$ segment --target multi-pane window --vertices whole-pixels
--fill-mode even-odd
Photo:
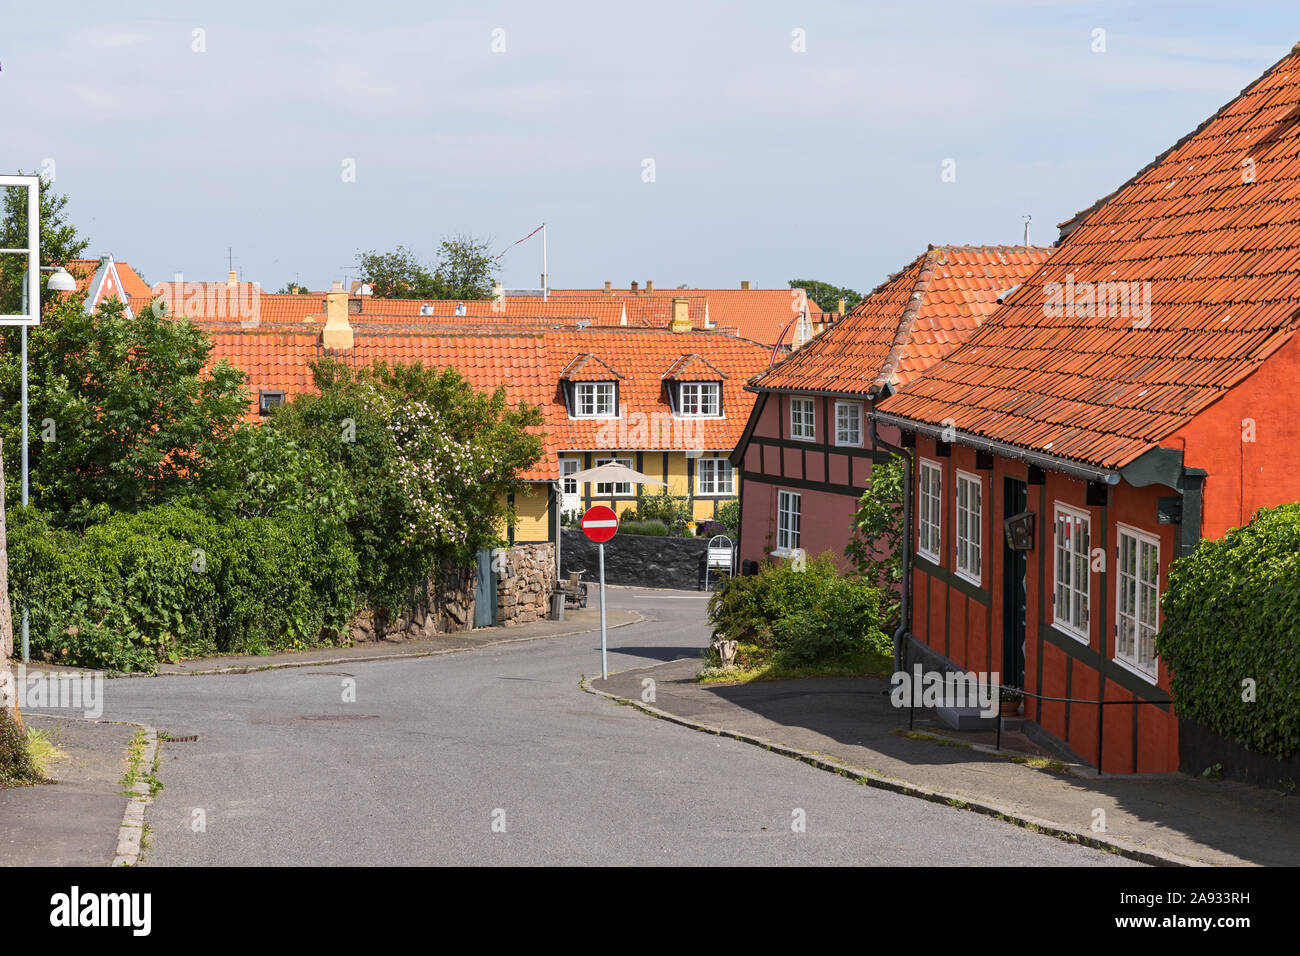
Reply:
[[[918,537],[917,552],[932,561],[938,562],[940,546],[942,494],[942,469],[938,464],[930,461],[921,460],[919,471],[919,484],[917,508],[918,526]]]
[[[778,494],[778,507],[777,550],[781,553],[789,553],[799,548],[800,536],[800,497],[798,493],[781,490]]]
[[[627,497],[633,494],[631,482],[596,482],[596,496],[610,496]],[[603,458],[595,460],[595,466],[616,462],[630,468],[634,466],[631,458]]]
[[[836,444],[844,446],[859,446],[863,445],[862,434],[862,405],[856,402],[837,402],[835,406],[836,434]]]
[[[264,417],[268,416],[272,413],[274,409],[284,404],[285,400],[285,393],[282,391],[266,391],[264,390],[259,392],[259,416]]]
[[[956,514],[956,570],[957,574],[977,584],[982,583],[982,482],[979,477],[958,471],[956,481],[957,503]]]
[[[721,496],[734,494],[734,482],[731,462],[724,458],[702,458],[697,461],[697,494],[704,496]]]
[[[1058,504],[1055,509],[1055,564],[1054,625],[1087,643],[1089,637],[1090,557],[1090,518],[1085,512]]]
[[[1158,672],[1154,638],[1158,630],[1159,584],[1159,541],[1153,536],[1121,525],[1118,531],[1116,659],[1134,668],[1154,680]]]
[[[576,384],[576,417],[614,417],[616,413],[616,386],[614,382],[582,382]]]
[[[815,403],[813,399],[805,398],[790,398],[790,436],[794,439],[814,441],[816,436],[815,421]]]
[[[716,383],[682,383],[680,387],[680,412],[681,416],[704,417],[717,417],[721,414],[720,395],[720,385]]]
[[[580,463],[577,459],[560,459],[563,482],[562,493],[566,495],[575,496],[579,494],[578,483],[576,480],[568,476],[580,470]]]

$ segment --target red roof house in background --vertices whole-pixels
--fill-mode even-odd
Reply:
[[[999,297],[1021,282],[1045,261],[1052,250],[1039,247],[931,246],[829,329],[750,382],[748,388],[758,395],[748,423],[731,459],[742,474],[742,518],[739,549],[742,560],[762,560],[770,549],[781,555],[800,549],[813,557],[829,549],[840,561],[850,536],[850,518],[870,476],[873,461],[887,460],[888,452],[876,446],[867,416],[875,400],[909,381],[961,342],[997,307]],[[899,439],[896,429],[881,429],[884,440]]]
[[[1063,225],[1063,239],[1050,259],[957,349],[877,408],[879,426],[900,429],[914,450],[910,646],[971,670],[1002,673],[1002,681],[1044,697],[1148,703],[1109,706],[1027,699],[1027,717],[1109,772],[1177,770],[1179,730],[1169,699],[1169,672],[1155,654],[1161,595],[1171,559],[1247,520],[1256,509],[1300,499],[1300,341],[1295,334],[1300,317],[1300,51],[1299,46],[1234,99],[1110,196]],[[1028,535],[1017,549],[1004,534],[1004,523],[1013,518]]]

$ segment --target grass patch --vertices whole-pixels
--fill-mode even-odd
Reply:
[[[889,733],[906,739],[930,742],[942,746],[962,748],[969,748],[970,744],[966,742],[914,730],[892,729]]]
[[[15,716],[8,708],[0,706],[0,788],[50,782],[38,766],[29,748],[28,736]]]
[[[756,645],[743,645],[738,649],[736,666],[732,668],[706,667],[696,677],[697,682],[704,684],[744,684],[759,681],[833,677],[879,678],[888,676],[893,670],[893,659],[870,648],[826,663],[795,665],[783,661],[778,653],[764,654]]]
[[[146,735],[144,730],[137,730],[128,743],[127,748],[128,767],[120,782],[125,796],[134,796],[133,789],[137,783],[143,781],[148,783],[151,798],[164,787],[155,774],[160,748],[156,750],[154,764],[146,769],[143,765],[143,761],[146,744]]]
[[[67,754],[61,750],[50,736],[50,732],[29,727],[27,731],[27,745],[28,751],[39,773],[43,776],[47,776],[50,764],[57,759],[66,758]]]
[[[1004,755],[1003,758],[1015,763],[1037,769],[1041,769],[1073,776],[1073,771],[1067,763],[1058,759],[1038,756]]]

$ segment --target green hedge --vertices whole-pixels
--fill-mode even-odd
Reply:
[[[9,533],[10,589],[17,609],[25,599],[30,612],[32,650],[68,663],[127,671],[152,671],[160,661],[217,653],[261,653],[334,641],[352,614],[357,594],[357,560],[342,524],[303,516],[238,519],[220,523],[196,510],[170,504],[133,514],[119,514],[87,529],[83,536],[51,528],[44,516],[31,509],[13,511]]]
[[[1172,671],[1172,687],[1178,713],[1257,752],[1284,758],[1300,750],[1300,507],[1300,503],[1260,510],[1246,526],[1233,530],[1220,540],[1201,540],[1194,553],[1173,563],[1162,603],[1162,628],[1157,638],[1157,652]],[[1253,702],[1242,700],[1247,678],[1255,682]]]
[[[792,665],[827,664],[868,650],[892,656],[892,640],[884,629],[884,596],[881,590],[840,574],[828,552],[799,569],[790,561],[762,565],[757,575],[734,577],[709,601],[709,615],[715,631],[727,638],[749,643],[777,653],[784,662]]]

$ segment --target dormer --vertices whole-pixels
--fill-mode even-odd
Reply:
[[[662,376],[666,387],[670,406],[675,416],[695,418],[723,418],[722,383],[728,377],[706,359],[696,353],[688,353],[681,356]]]
[[[560,385],[570,418],[589,419],[617,418],[619,413],[619,387],[623,376],[591,352],[577,355],[560,374]]]

